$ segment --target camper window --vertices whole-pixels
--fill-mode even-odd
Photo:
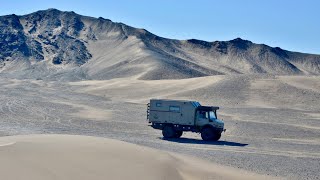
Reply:
[[[170,106],[169,109],[171,112],[180,112],[180,107],[178,106]]]

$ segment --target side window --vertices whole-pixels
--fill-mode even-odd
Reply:
[[[160,103],[156,103],[156,107],[161,107],[163,105]]]
[[[198,118],[208,119],[208,112],[204,111],[198,111]]]
[[[169,111],[174,112],[180,112],[180,107],[178,106],[170,106],[169,109]]]

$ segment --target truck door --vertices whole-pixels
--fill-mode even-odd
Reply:
[[[196,117],[196,126],[203,126],[207,124],[208,124],[209,120],[209,115],[207,111],[205,111],[199,110],[198,112],[197,110]]]

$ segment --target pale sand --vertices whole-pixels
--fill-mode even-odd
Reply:
[[[111,99],[117,101],[122,101],[139,103],[143,102],[144,103],[148,101],[152,98],[169,98],[177,94],[195,90],[201,88],[205,88],[211,86],[220,81],[223,80],[224,76],[212,76],[208,77],[193,78],[180,80],[138,80],[134,78],[121,78],[109,80],[95,80],[87,81],[69,82],[70,85],[78,87],[75,91],[101,96],[108,96],[112,94]]]
[[[27,179],[38,180],[64,179],[73,180],[118,179],[137,179],[141,180],[162,179],[245,179],[270,179],[270,176],[266,177],[241,170],[214,164],[198,159],[166,152],[120,141],[110,139],[84,136],[62,135],[30,135],[26,136],[12,136],[0,138],[0,179],[13,180]]]
[[[71,116],[77,117],[84,118],[92,120],[103,120],[112,119],[112,112],[105,109],[91,107],[84,104],[78,104],[62,101],[56,101],[55,103],[63,104],[71,106],[79,109],[80,110],[75,113],[70,113]]]
[[[165,151],[178,153],[204,159],[216,164],[227,166],[248,171],[255,173],[292,179],[319,179],[320,135],[319,126],[320,108],[320,96],[319,92],[320,82],[319,77],[305,76],[260,76],[254,75],[248,76],[217,76],[177,80],[139,80],[134,77],[108,80],[71,82],[24,80],[0,78],[0,136],[31,134],[76,134],[112,138]],[[223,135],[219,142],[207,143],[202,141],[198,133],[184,133],[181,139],[167,140],[162,139],[161,131],[155,130],[147,126],[146,117],[146,104],[150,98],[186,99],[199,101],[205,105],[214,105],[221,106],[217,116],[224,120],[227,131]],[[197,178],[199,170],[191,171],[182,169],[188,167],[190,163],[185,163],[181,166],[176,166],[181,175],[193,173]],[[6,139],[1,139],[0,152],[7,148],[20,145]],[[209,170],[219,169],[218,173],[212,172],[214,178],[209,177],[204,179],[219,179],[221,166],[209,164]],[[81,172],[94,171],[82,165],[79,171],[73,170],[70,164],[65,169],[71,167],[71,171]],[[240,174],[235,172],[228,176],[222,173],[224,178],[235,179],[229,176]],[[201,171],[199,178],[207,175]],[[1,164],[5,158],[0,157]],[[12,174],[19,172],[11,170]],[[9,172],[6,168],[1,171]],[[4,165],[9,168],[10,163]],[[0,180],[7,179],[0,176]],[[180,157],[174,154],[175,159]],[[82,164],[76,161],[75,165]],[[101,157],[107,157],[104,153]],[[226,172],[233,172],[233,169]]]

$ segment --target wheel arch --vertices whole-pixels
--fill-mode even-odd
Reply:
[[[167,126],[173,127],[173,124],[171,123],[161,123],[163,124],[161,130],[162,130]]]
[[[214,130],[214,127],[212,125],[208,124],[205,125],[200,128],[200,131],[206,128],[212,128],[210,129]]]

